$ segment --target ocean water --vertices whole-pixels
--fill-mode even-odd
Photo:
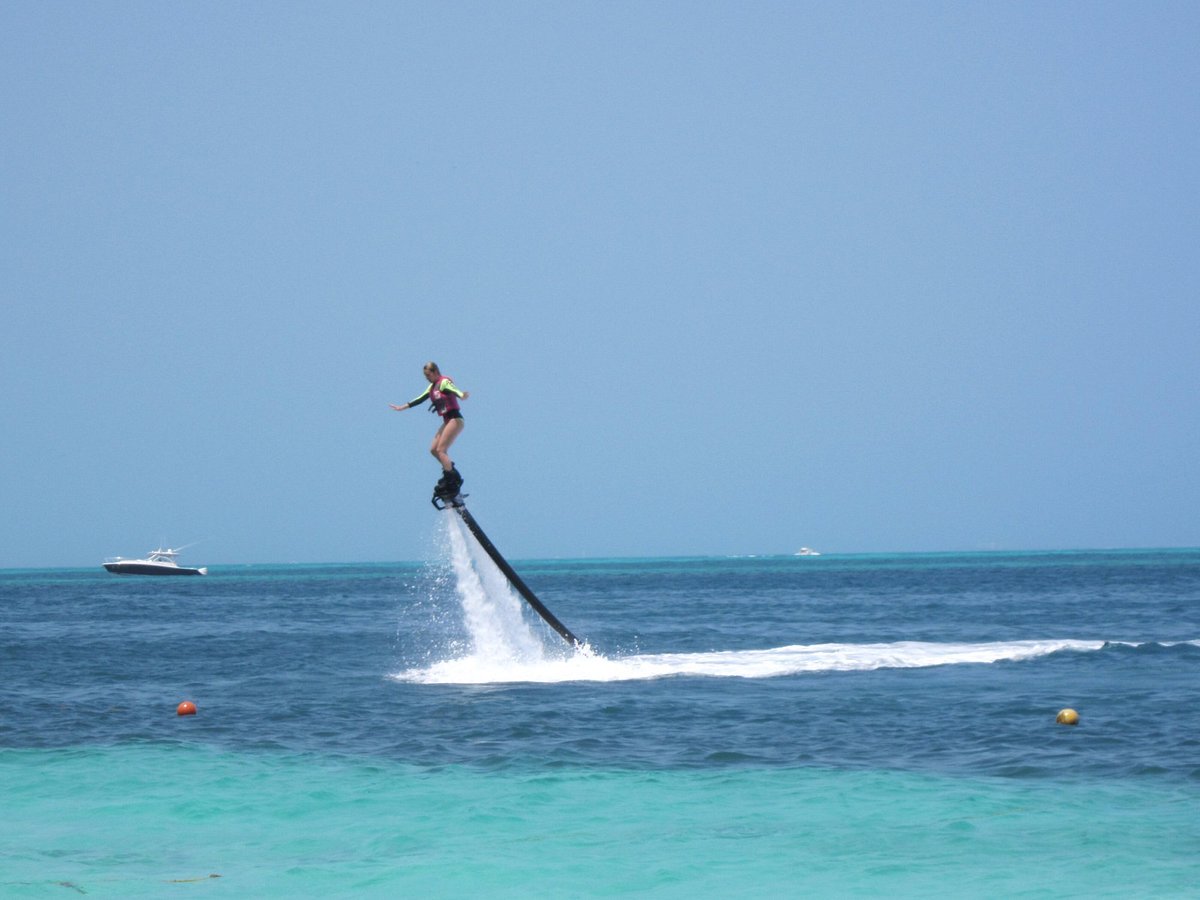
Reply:
[[[207,578],[116,577],[96,569],[0,571],[0,897],[237,897],[875,897],[1200,897],[1200,550],[734,558],[512,561],[526,583],[587,646],[574,650],[524,606],[453,513],[431,517],[430,560],[420,564],[211,567]],[[1056,725],[1058,710],[1078,709],[1079,726]],[[196,702],[197,716],[176,716],[181,700]]]

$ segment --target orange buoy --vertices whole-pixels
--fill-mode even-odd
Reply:
[[[1058,724],[1075,725],[1079,723],[1079,713],[1073,709],[1068,708],[1060,711],[1055,719]]]
[[[177,716],[195,715],[197,711],[195,704],[191,701],[182,701],[177,708]]]

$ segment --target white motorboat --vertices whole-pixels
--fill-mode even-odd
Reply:
[[[808,547],[802,547],[793,555],[798,556],[821,556],[820,552]]]
[[[207,567],[195,568],[180,566],[176,561],[180,551],[169,548],[160,548],[149,553],[146,558],[130,559],[119,557],[110,558],[103,563],[104,568],[111,573],[126,575],[207,575]]]

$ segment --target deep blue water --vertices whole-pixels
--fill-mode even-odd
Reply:
[[[1196,702],[1200,662],[1200,552],[1142,552],[523,562],[518,569],[540,598],[604,659],[616,663],[653,655],[734,654],[723,677],[671,674],[638,678],[628,670],[590,674],[566,668],[548,683],[527,683],[518,665],[507,675],[501,646],[500,677],[469,685],[413,683],[388,677],[473,652],[454,578],[436,565],[378,565],[215,567],[206,578],[161,579],[111,576],[101,570],[0,572],[0,747],[38,748],[145,741],[179,741],[227,747],[376,755],[420,765],[697,767],[745,764],[889,767],[994,774],[1200,775],[1200,717],[1185,711]],[[847,671],[782,660],[783,675],[757,678],[755,661],[736,654],[828,644],[846,651],[920,641],[927,664],[890,669],[883,650]],[[1064,649],[1017,661],[1003,658],[1013,642],[1098,641],[1097,649]],[[994,663],[945,663],[940,647],[966,643],[994,649]],[[552,663],[568,648],[527,610],[524,615]],[[1064,706],[1079,709],[1083,724],[1075,730],[1046,727]],[[202,714],[185,722],[171,714],[182,699],[195,700]]]
[[[817,813],[792,822],[792,806],[821,795],[823,811],[866,778],[882,796],[925,797],[931,821],[970,820],[980,802],[1015,815],[1084,784],[1067,816],[1093,823],[1129,803],[1132,809],[1088,840],[1118,861],[1125,840],[1163,855],[1149,893],[1188,894],[1198,871],[1193,859],[1158,832],[1175,815],[1190,821],[1200,777],[1200,550],[513,562],[530,587],[591,649],[577,655],[503,587],[461,530],[443,522],[444,556],[421,564],[220,567],[200,578],[117,577],[100,570],[0,571],[0,787],[24,803],[23,843],[1,845],[0,884],[37,892],[58,881],[150,895],[166,880],[150,861],[95,863],[97,848],[84,840],[76,856],[29,824],[53,819],[56,771],[73,784],[91,770],[124,774],[90,787],[93,813],[103,818],[131,779],[150,778],[149,797],[169,796],[176,767],[233,796],[270,785],[270,799],[306,765],[302,783],[327,781],[311,809],[342,809],[402,790],[385,807],[450,804],[442,825],[480,841],[578,815],[578,808],[557,806],[596,780],[617,780],[629,810],[602,807],[611,792],[598,788],[595,827],[569,849],[599,872],[621,854],[602,838],[630,828],[629,813],[656,829],[665,797],[756,810],[753,826],[737,818],[686,851],[720,854],[728,829],[767,830],[738,844],[741,863],[761,875],[763,860],[793,851],[814,872],[831,859],[807,843],[790,851],[778,843]],[[567,893],[705,894],[717,871],[691,871],[669,846],[657,847],[668,875],[638,872]],[[262,854],[233,863],[218,885],[259,894],[317,893],[348,878],[342,859],[277,885],[264,875]],[[963,862],[904,869],[911,846],[873,864],[903,870],[889,881],[874,868],[857,871],[854,891],[923,894]],[[1004,857],[1032,852],[1016,827],[978,890],[1049,890],[1050,882],[1010,882]],[[357,893],[421,887],[422,870],[392,862]],[[853,840],[904,829],[863,807],[846,806]],[[148,828],[180,815],[177,805],[126,810]],[[253,812],[209,811],[226,829],[269,813],[273,799]],[[512,812],[508,823],[473,818],[488,795]],[[1082,852],[1070,830],[1038,838],[1061,853]],[[510,884],[513,896],[539,883],[532,860]],[[286,871],[296,870],[292,844],[263,848]],[[292,824],[314,842],[324,826],[297,811]],[[1080,711],[1078,727],[1057,726],[1054,715],[1066,706]],[[1199,834],[1174,824],[1169,835],[1194,849]],[[1107,884],[1134,885],[1131,868],[1106,872]],[[761,883],[763,897],[793,876],[782,870]],[[178,718],[174,708],[184,699],[196,702],[199,715]],[[479,883],[463,873],[450,894],[470,892]],[[65,859],[66,872],[41,876],[49,860]],[[368,826],[346,815],[346,840]]]

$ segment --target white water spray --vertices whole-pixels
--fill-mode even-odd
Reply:
[[[526,620],[523,601],[516,595],[505,577],[468,532],[464,523],[455,515],[441,516],[441,529],[450,552],[450,562],[456,580],[455,590],[463,611],[464,620],[472,642],[471,658],[455,662],[489,670],[535,665],[550,658],[542,635]]]
[[[885,668],[915,668],[1031,660],[1064,651],[1093,652],[1104,649],[1105,641],[1057,639],[972,643],[943,643],[904,641],[891,643],[790,645],[768,649],[695,653],[640,654],[613,658],[601,656],[586,646],[568,648],[539,621],[531,622],[532,614],[457,515],[440,516],[441,544],[448,547],[457,596],[471,641],[469,654],[393,675],[396,680],[428,684],[498,684],[513,683],[610,682],[679,676],[706,677],[769,678],[816,672],[867,671]]]

